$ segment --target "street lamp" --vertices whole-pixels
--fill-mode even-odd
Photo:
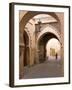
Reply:
[[[41,25],[42,23],[39,18],[38,25],[38,32],[42,31],[41,30]]]

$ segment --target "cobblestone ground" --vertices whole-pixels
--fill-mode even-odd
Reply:
[[[63,67],[60,63],[56,61],[50,62],[46,61],[48,62],[43,62],[45,63],[38,64],[31,66],[24,67],[24,79],[37,78],[47,78],[50,77],[48,78],[53,77],[63,77],[64,76],[63,73]]]

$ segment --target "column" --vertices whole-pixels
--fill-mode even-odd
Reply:
[[[20,46],[20,50],[19,53],[20,51],[19,62],[19,77],[21,80],[24,76],[24,49],[26,49],[22,46]]]

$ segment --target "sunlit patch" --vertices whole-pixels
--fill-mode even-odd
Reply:
[[[53,38],[49,40],[46,45],[46,55],[48,58],[48,60],[60,60],[61,58],[61,54],[60,50],[61,52],[61,47],[60,43],[57,39]]]

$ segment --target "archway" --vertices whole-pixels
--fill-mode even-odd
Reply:
[[[46,60],[49,61],[60,61],[61,59],[61,45],[59,41],[55,38],[53,38],[49,40],[46,45],[46,58],[47,56]]]
[[[19,23],[20,27],[20,32],[22,36],[23,31],[29,20],[33,18],[35,16],[40,14],[44,14],[49,15],[56,19],[57,21],[57,25],[58,23],[60,27],[60,22],[59,18],[55,12],[42,12],[38,11],[40,12],[36,11],[27,11],[24,15],[20,21],[20,25]],[[19,40],[23,40],[22,37],[20,37],[21,39]]]
[[[24,62],[23,61],[25,67],[26,66],[29,64],[29,38],[26,31],[25,30],[23,35],[24,39],[24,60],[23,58]]]
[[[33,18],[35,16],[39,14],[46,14],[50,15],[56,19],[58,24],[60,25],[60,21],[57,15],[55,14],[57,13],[49,12],[36,12],[32,11],[34,12],[30,11],[28,12],[23,16],[22,21],[21,19],[19,26],[20,24],[20,32],[22,36],[23,36],[25,37],[21,37],[23,38],[22,41],[24,38],[24,43],[25,47],[24,50],[25,48],[24,53],[24,66],[26,66],[28,64],[29,60],[27,59],[30,59],[26,57],[29,55],[29,48],[28,50],[29,44],[29,38],[26,32],[24,31],[25,27],[25,26],[29,20]],[[44,62],[46,57],[46,44],[50,39],[55,38],[60,41],[60,38],[58,34],[56,33],[55,33],[54,29],[52,32],[50,28],[50,31],[48,28],[48,31],[43,33],[40,35],[39,34],[38,41],[38,45],[39,47],[38,48],[39,52],[43,52],[42,54],[43,58],[42,56],[40,60],[40,57],[39,60],[40,62]],[[25,34],[23,35],[23,32],[25,32]],[[40,54],[42,53],[39,53],[39,58],[40,56]],[[42,49],[41,47],[42,45]],[[43,47],[43,51],[42,50]],[[46,30],[45,29],[45,31],[46,31]],[[40,49],[39,50],[39,48],[40,48]],[[42,59],[42,60],[41,61],[41,59]]]
[[[39,59],[39,61],[40,63],[45,61],[46,59],[46,45],[49,40],[53,38],[57,38],[55,39],[59,40],[57,36],[52,33],[48,32],[46,33],[44,33],[40,38],[38,42],[38,49],[39,53],[38,51]]]
[[[45,29],[44,27],[44,31],[43,29],[39,35],[38,34],[37,43],[37,47],[38,51],[37,49],[38,53],[38,57],[39,61],[40,61],[44,62],[46,59],[46,45],[49,40],[53,38],[57,39],[61,44],[61,39],[59,34],[57,32],[56,28],[53,28],[49,26],[48,25]]]
[[[22,20],[20,22],[20,27],[23,27],[24,28],[27,22],[35,16],[39,14],[47,14],[52,16],[53,17],[60,23],[60,21],[57,15],[53,12],[40,12],[36,11],[38,12],[34,11],[28,11],[22,18]]]

